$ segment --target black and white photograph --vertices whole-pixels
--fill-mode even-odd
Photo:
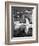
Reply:
[[[5,16],[6,14],[5,18],[6,22],[5,21],[6,25],[5,23],[6,27],[5,25],[6,29],[5,27],[6,30],[5,32],[6,36],[5,34],[5,40],[7,44],[16,44],[29,43],[34,43],[38,42],[38,4],[34,3],[30,3],[16,2],[6,2],[5,7],[5,13],[6,11]]]
[[[12,31],[13,37],[31,37],[32,35],[33,28],[32,25],[33,24],[32,19],[32,15],[34,7],[12,7],[14,6],[11,7],[12,11],[12,17],[13,21],[12,19],[13,23],[12,28],[14,26],[13,30]]]

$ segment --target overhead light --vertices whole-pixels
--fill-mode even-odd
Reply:
[[[31,13],[32,11],[25,10],[26,13]]]
[[[17,12],[18,15],[20,12]]]

